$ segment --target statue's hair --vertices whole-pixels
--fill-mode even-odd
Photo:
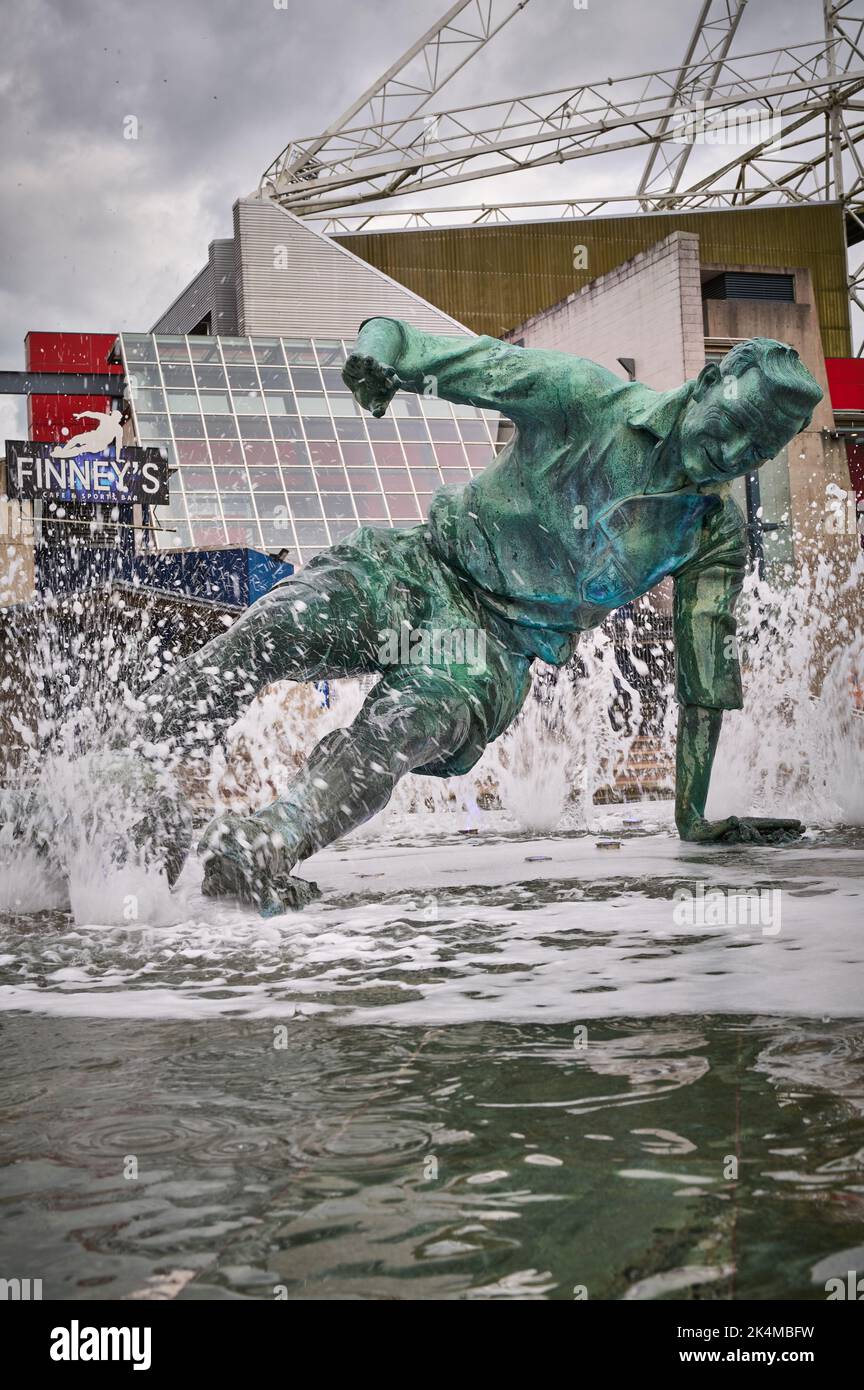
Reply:
[[[822,390],[801,360],[797,351],[788,345],[773,339],[757,337],[735,345],[723,358],[718,366],[722,377],[738,377],[751,367],[758,369],[770,385],[782,395],[784,408],[791,414],[800,409],[804,418],[800,429],[806,428],[812,417],[812,411],[822,398]]]

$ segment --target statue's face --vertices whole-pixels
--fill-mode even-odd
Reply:
[[[801,428],[803,421],[791,418],[778,407],[777,394],[766,382],[758,368],[750,367],[737,378],[719,378],[692,398],[682,419],[680,435],[681,461],[687,475],[698,484],[727,480],[749,473],[766,461],[776,456]]]

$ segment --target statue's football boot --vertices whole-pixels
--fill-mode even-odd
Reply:
[[[198,852],[204,863],[203,894],[212,897],[230,897],[257,907],[262,916],[268,917],[303,908],[320,895],[317,884],[293,877],[290,872],[296,861],[284,839],[261,815],[244,816],[226,813],[209,822],[199,842]]]

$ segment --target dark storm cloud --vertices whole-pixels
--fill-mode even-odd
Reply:
[[[0,231],[4,255],[0,285],[0,366],[21,364],[23,336],[31,328],[102,330],[146,328],[202,263],[211,237],[229,234],[231,202],[254,188],[264,168],[291,136],[314,134],[328,124],[446,9],[444,0],[317,0],[313,3],[273,0],[29,0],[6,14],[0,74],[0,117],[4,154]],[[463,104],[678,63],[698,9],[697,0],[589,0],[588,9],[577,9],[571,0],[533,0],[435,104]],[[747,50],[818,36],[821,22],[817,0],[771,0],[748,8]],[[531,196],[556,196],[563,187],[560,171],[532,175]],[[448,201],[478,202],[481,195],[469,185],[456,189]],[[138,139],[123,139],[130,116],[139,122]],[[579,175],[569,166],[567,187],[578,188]],[[527,196],[504,183],[502,198]]]

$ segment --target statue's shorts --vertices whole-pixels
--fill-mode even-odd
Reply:
[[[293,679],[314,679],[379,672],[382,678],[373,689],[376,706],[391,699],[430,731],[430,745],[437,745],[441,754],[412,770],[442,777],[465,774],[479,759],[486,745],[500,735],[518,715],[530,687],[530,657],[519,651],[509,624],[484,608],[475,590],[436,554],[424,524],[407,530],[362,527],[343,541],[317,556],[293,576],[277,585],[248,612],[263,618],[269,609],[271,631],[278,644],[280,627],[300,658],[291,674]],[[286,605],[292,610],[291,623],[280,624]]]

